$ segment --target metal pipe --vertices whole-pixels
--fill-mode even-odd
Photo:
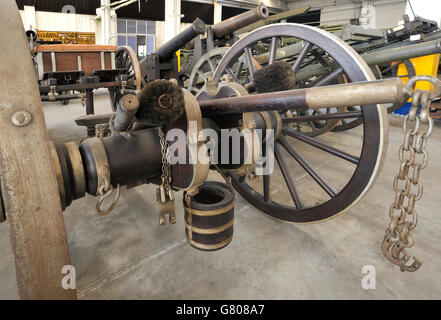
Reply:
[[[429,41],[407,46],[396,48],[376,51],[375,53],[366,53],[361,55],[368,65],[375,65],[387,63],[394,61],[398,61],[404,59],[408,59],[432,54],[441,53],[441,39],[436,39],[438,40]]]
[[[433,54],[441,53],[441,39],[428,41],[406,46],[395,48],[379,50],[371,53],[365,53],[361,55],[368,65],[375,65],[389,63],[395,61]],[[303,81],[315,76],[323,75],[328,73],[329,69],[319,64],[316,64],[305,67],[296,74],[296,79],[299,81]],[[302,49],[302,43],[301,41],[297,43],[277,49],[276,59],[278,60],[293,57],[300,53]],[[269,52],[253,57],[261,64],[267,63],[269,61],[270,53]]]
[[[187,28],[174,37],[164,44],[157,50],[153,53],[158,55],[161,61],[165,61],[171,59],[175,52],[186,45],[189,42],[198,35],[204,33],[206,30],[206,25],[201,19],[197,18],[193,21],[192,25]],[[147,58],[143,58],[140,63],[141,64]]]
[[[430,41],[396,48],[381,50],[371,53],[366,53],[361,55],[367,64],[371,66],[389,63],[395,61],[433,54],[441,53],[441,41],[439,38],[438,40]],[[323,74],[327,74],[329,70],[320,64],[316,64],[305,67],[296,74],[296,81],[304,81],[314,76],[318,76]]]
[[[80,99],[81,97],[80,95],[76,94],[72,94],[70,95],[51,95],[41,96],[41,101],[45,102],[49,101],[51,102],[69,100],[76,99]]]
[[[364,82],[335,85],[331,86],[307,88],[244,96],[198,101],[204,116],[208,116],[220,114],[230,114],[248,112],[256,112],[273,110],[284,111],[297,108],[310,108],[314,109],[332,107],[344,107],[388,103],[399,103],[406,100],[407,97],[404,91],[404,86],[400,78],[391,78],[383,80]]]
[[[248,11],[230,18],[222,21],[216,24],[211,28],[216,38],[221,38],[228,34],[257,21],[261,19],[267,18],[269,13],[267,8],[262,2],[257,7]]]
[[[135,95],[131,94],[127,94],[122,97],[118,106],[114,122],[114,127],[117,131],[121,132],[126,130],[134,118],[137,111],[139,107],[139,100]]]
[[[429,41],[441,38],[441,29],[438,30],[433,32],[426,34],[421,35],[421,39],[424,41]]]

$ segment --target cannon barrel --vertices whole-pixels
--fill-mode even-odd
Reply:
[[[157,50],[153,53],[158,55],[161,61],[165,61],[170,59],[174,54],[178,50],[183,47],[194,38],[198,35],[204,33],[206,30],[206,26],[204,22],[200,19],[196,18],[193,22],[191,26],[190,26],[168,41],[164,44]],[[141,62],[143,62],[144,58]]]
[[[402,81],[398,78],[391,78],[389,79],[356,83],[342,84],[330,86],[297,89],[267,93],[236,97],[204,100],[199,102],[203,116],[207,116],[231,114],[247,112],[255,112],[277,110],[282,112],[288,110],[298,108],[311,108],[313,109],[331,107],[342,107],[377,104],[388,103],[398,103],[403,102],[407,98]]]
[[[361,56],[368,65],[372,66],[380,64],[385,64],[405,59],[409,59],[422,56],[441,53],[441,39],[429,41],[411,45],[388,49],[379,50],[375,52],[362,54]],[[296,74],[296,79],[299,81],[303,81],[308,79],[313,76],[317,76],[326,74],[330,71],[319,63],[305,67]],[[278,54],[276,58],[281,59],[281,55]],[[298,45],[296,44],[291,47]]]
[[[361,57],[370,65],[382,64],[404,59],[408,59],[421,56],[439,53],[441,52],[441,40],[437,39],[438,40],[427,41],[411,45],[385,49],[379,49],[374,52],[361,54]],[[303,47],[302,41],[294,44],[277,49],[277,60],[284,59],[300,53]],[[269,62],[269,52],[253,57],[261,64]]]
[[[268,17],[268,10],[266,6],[261,2],[257,7],[248,11],[230,18],[226,20],[220,22],[216,24],[212,27],[213,32],[216,38],[221,38],[228,34],[257,21],[261,19],[264,19]]]
[[[399,60],[406,59],[433,54],[440,53],[441,51],[441,40],[437,40],[429,41],[416,44],[389,49],[379,50],[374,52],[362,54],[361,57],[365,60],[368,65],[374,65],[388,63]]]

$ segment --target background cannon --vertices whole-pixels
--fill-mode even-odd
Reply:
[[[234,34],[234,32],[245,26],[268,17],[269,12],[266,6],[262,3],[255,8],[243,13],[220,22],[208,28],[207,29],[207,35],[205,38],[197,37],[191,42],[187,48],[191,50],[191,53],[185,53],[183,61],[183,69],[187,75],[191,76],[194,70],[199,70],[201,66],[201,59],[205,61],[206,60],[204,56],[211,51],[220,48],[230,46],[238,39]],[[212,54],[210,60],[215,57]],[[208,70],[202,69],[205,73]],[[215,67],[217,62],[213,62]],[[195,67],[198,63],[199,68]]]

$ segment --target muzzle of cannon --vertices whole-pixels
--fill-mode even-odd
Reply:
[[[216,38],[221,38],[228,34],[257,21],[263,19],[267,18],[269,14],[268,8],[262,3],[255,8],[243,13],[230,18],[226,20],[220,22],[216,24],[211,28]]]
[[[163,61],[169,60],[175,53],[177,51],[184,46],[199,34],[203,34],[206,30],[206,26],[204,22],[198,18],[193,21],[192,25],[188,27],[184,30],[161,46],[158,50],[153,53],[159,56],[160,60]]]

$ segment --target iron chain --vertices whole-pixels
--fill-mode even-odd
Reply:
[[[414,91],[409,89],[410,85],[405,87],[409,90],[408,93],[412,98],[412,104],[408,114],[403,121],[404,141],[399,150],[399,156],[400,166],[398,174],[394,177],[393,188],[395,192],[395,198],[389,209],[390,222],[385,234],[385,237],[382,243],[382,250],[385,257],[390,261],[400,267],[401,271],[415,271],[419,269],[422,264],[418,259],[409,255],[405,250],[414,246],[413,236],[413,232],[417,225],[418,221],[418,214],[415,209],[415,203],[423,197],[423,185],[420,179],[420,174],[422,169],[426,168],[428,161],[428,154],[426,150],[427,141],[432,133],[433,127],[433,120],[430,116],[429,109],[431,99],[440,94],[440,85],[439,80],[429,77],[413,77],[411,82],[412,86],[416,81],[430,81],[435,87],[435,93],[428,91],[422,91],[419,89]],[[421,104],[421,110],[418,115],[418,110]]]
[[[166,192],[170,192],[171,188],[170,186],[171,180],[171,171],[170,160],[171,156],[168,143],[165,134],[162,129],[161,127],[157,127],[158,132],[160,139],[161,150],[162,166],[162,172],[161,176],[162,184]]]

